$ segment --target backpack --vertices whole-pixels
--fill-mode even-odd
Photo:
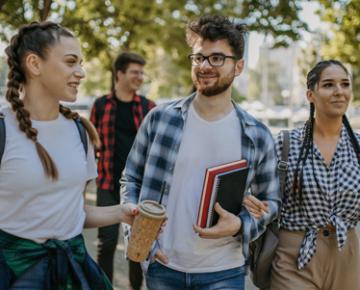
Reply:
[[[96,106],[96,107],[98,111],[98,115],[97,119],[99,120],[102,119],[105,110],[106,98],[103,98],[109,95],[105,95],[95,100],[96,103],[92,106]],[[150,101],[145,96],[141,95],[139,95],[140,99],[140,105],[142,109],[143,113],[143,117],[145,117],[150,110],[149,105],[150,105]]]
[[[249,245],[250,249],[250,262],[249,264],[251,272],[251,279],[254,285],[261,289],[266,289],[270,288],[272,263],[279,240],[279,224],[280,210],[278,216],[278,217],[268,225],[264,233]],[[281,157],[277,167],[279,173],[281,198],[283,198],[285,188],[288,165],[289,142],[289,131],[285,130],[283,132],[283,147]]]
[[[3,154],[5,149],[6,131],[4,117],[5,117],[3,113],[0,113],[0,166]],[[84,148],[85,153],[87,156],[88,151],[87,134],[86,130],[83,124],[81,122],[79,117],[78,119],[74,119],[74,121],[77,127],[80,137],[82,143]]]
[[[150,103],[148,99],[143,96],[140,95],[140,102],[143,112],[143,116],[145,117],[149,111],[149,103]]]

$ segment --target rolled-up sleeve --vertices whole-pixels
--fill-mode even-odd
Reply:
[[[121,204],[132,203],[137,204],[140,196],[140,193],[143,180],[144,168],[145,170],[149,141],[150,123],[150,119],[151,112],[145,118],[140,127],[137,134],[132,147],[128,156],[124,170],[120,181],[121,185]]]
[[[258,143],[263,145],[256,149],[258,155],[257,164],[254,168],[255,172],[254,179],[250,186],[252,195],[256,196],[260,200],[267,201],[269,205],[269,212],[265,214],[259,219],[254,218],[244,207],[239,216],[242,221],[242,231],[238,234],[237,239],[242,242],[244,258],[249,257],[249,243],[259,237],[265,230],[268,224],[277,217],[281,203],[279,179],[277,169],[277,159],[273,137],[269,133],[263,136],[263,140]]]

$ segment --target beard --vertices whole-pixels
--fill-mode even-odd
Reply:
[[[214,85],[208,86],[199,84],[201,83],[197,80],[201,77],[197,74],[193,78],[193,84],[198,92],[205,96],[209,97],[217,95],[222,93],[228,89],[232,84],[234,79],[234,74],[229,74],[226,76],[217,80]]]

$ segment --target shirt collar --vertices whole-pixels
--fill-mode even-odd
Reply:
[[[347,133],[346,129],[344,125],[343,124],[341,130],[340,134],[339,143],[342,145],[344,145],[344,141],[345,143],[347,139]],[[295,134],[294,137],[299,140],[303,141],[305,137],[306,123],[301,127],[299,129],[299,134]]]
[[[107,96],[107,100],[112,101],[110,100],[115,101],[116,95],[115,96],[115,91],[110,92]],[[140,104],[140,96],[137,94],[135,94],[133,100],[135,103]]]
[[[256,123],[253,117],[252,117],[244,111],[232,100],[232,103],[236,111],[236,113],[238,117],[243,124],[244,125],[256,125]],[[196,94],[197,93],[192,93],[191,95],[182,99],[177,103],[176,103],[174,107],[178,109],[181,109],[183,117],[184,116],[186,116],[189,109],[190,105],[194,98]]]
[[[250,139],[253,144],[255,143],[254,138],[254,134],[252,128],[252,127],[257,125],[256,120],[255,118],[250,115],[242,109],[232,100],[233,105],[240,123],[241,129],[241,130],[246,137]],[[190,105],[194,98],[196,94],[197,93],[194,93],[189,96],[184,98],[177,102],[174,106],[175,109],[180,110],[181,110],[182,119],[185,121],[187,116]]]

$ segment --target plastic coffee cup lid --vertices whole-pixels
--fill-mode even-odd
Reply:
[[[156,201],[149,200],[145,200],[140,203],[140,210],[147,214],[148,214],[155,217],[163,217],[165,213],[165,209],[163,205],[160,204]]]

